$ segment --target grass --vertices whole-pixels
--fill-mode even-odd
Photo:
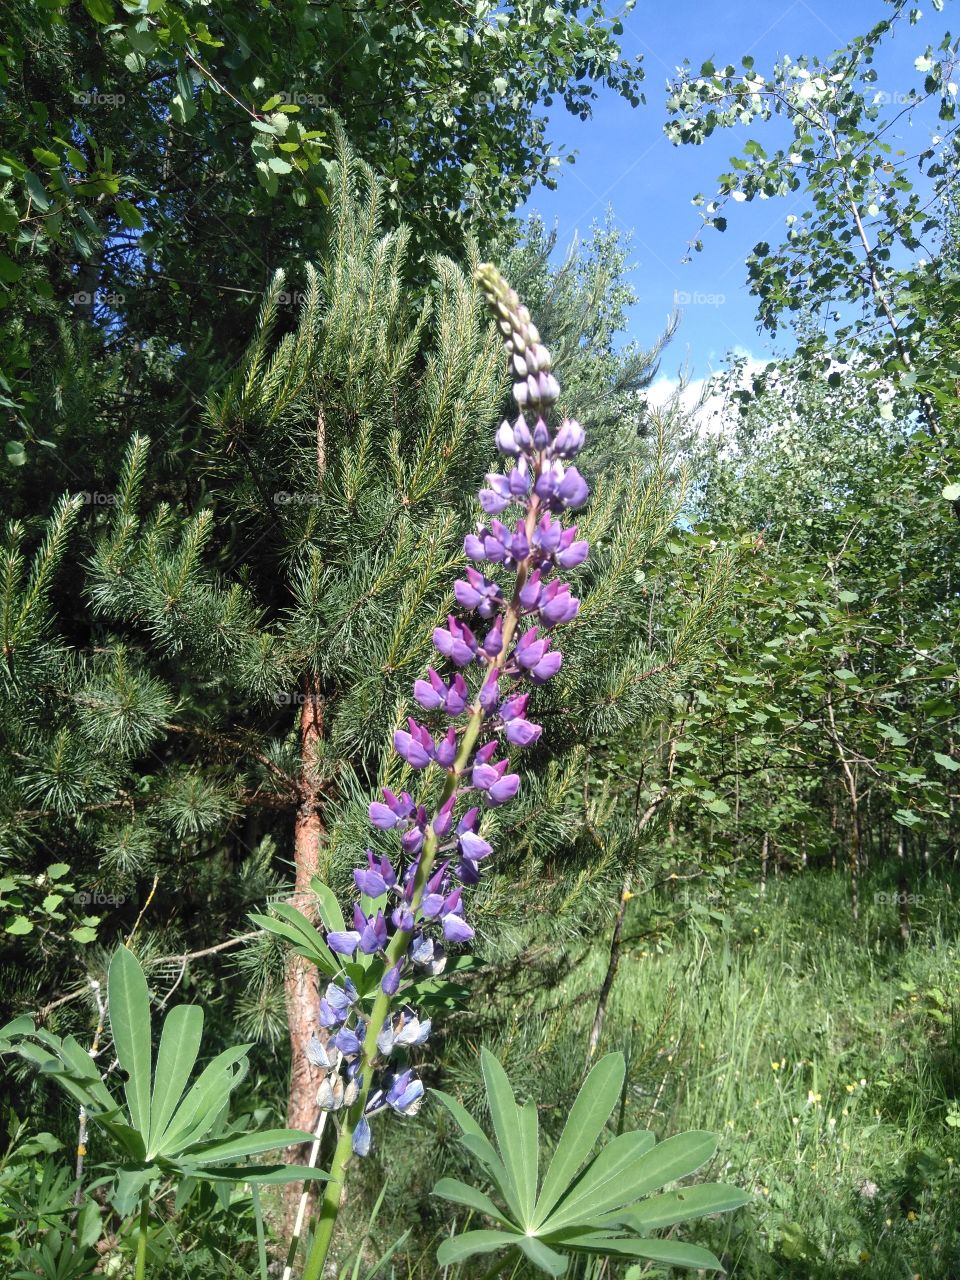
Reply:
[[[916,909],[911,943],[900,945],[895,909],[874,898],[890,887],[865,881],[863,919],[853,927],[842,874],[811,872],[769,883],[765,896],[744,888],[725,903],[687,901],[686,925],[668,937],[650,933],[651,923],[677,915],[677,903],[634,901],[625,932],[627,948],[613,989],[602,1048],[624,1048],[631,1065],[627,1125],[651,1128],[661,1137],[686,1129],[712,1129],[723,1136],[717,1162],[704,1176],[752,1189],[755,1207],[684,1229],[685,1237],[712,1248],[737,1280],[912,1280],[956,1280],[960,1275],[960,922],[956,885],[940,880]],[[606,945],[599,940],[540,983],[534,968],[519,972],[515,990],[497,1000],[479,1033],[475,1013],[458,1016],[459,1031],[442,1049],[459,1057],[455,1073],[467,1072],[480,1035],[505,1057],[521,1097],[526,1091],[540,1101],[546,1128],[554,1109],[561,1122],[582,1071],[587,1037],[606,960]],[[372,1177],[389,1176],[399,1203],[412,1206],[455,1158],[428,1107],[415,1128],[392,1126]],[[431,1262],[436,1239],[424,1202],[416,1246],[397,1275],[438,1275]],[[590,1276],[615,1276],[624,1272],[601,1264]],[[675,1274],[650,1268],[643,1276]],[[413,1170],[406,1153],[419,1153]]]

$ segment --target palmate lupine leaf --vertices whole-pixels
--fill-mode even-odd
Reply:
[[[711,1184],[675,1190],[642,1203],[642,1196],[693,1173],[715,1154],[717,1143],[715,1135],[698,1131],[677,1135],[657,1145],[652,1132],[627,1132],[612,1138],[593,1155],[622,1090],[626,1069],[621,1054],[604,1056],[591,1070],[574,1104],[545,1177],[539,1201],[534,1206],[539,1165],[535,1103],[519,1107],[502,1066],[485,1048],[480,1053],[488,1106],[499,1153],[477,1123],[453,1097],[436,1094],[461,1128],[463,1145],[479,1160],[507,1208],[502,1208],[484,1191],[453,1179],[441,1179],[433,1193],[501,1224],[498,1230],[479,1228],[445,1240],[438,1249],[438,1261],[446,1266],[479,1254],[513,1249],[546,1275],[559,1276],[566,1273],[570,1254],[638,1258],[678,1266],[722,1271],[722,1265],[708,1249],[678,1241],[642,1237],[641,1233],[707,1214],[733,1210],[749,1202],[751,1197],[733,1187]]]
[[[640,1206],[610,1214],[607,1221],[621,1224],[641,1233],[673,1225],[693,1215],[708,1214],[733,1210],[750,1202],[750,1195],[733,1186],[722,1184],[701,1184],[651,1197]]]
[[[274,1129],[248,1133],[223,1132],[231,1095],[246,1074],[249,1045],[236,1045],[218,1054],[190,1085],[200,1048],[203,1023],[202,1010],[193,1006],[175,1006],[165,1017],[154,1066],[149,993],[144,972],[133,952],[123,945],[113,955],[108,974],[109,1019],[118,1062],[125,1074],[126,1109],[110,1094],[89,1054],[71,1037],[60,1039],[24,1018],[11,1023],[0,1031],[0,1052],[15,1051],[53,1078],[114,1138],[126,1157],[115,1165],[114,1207],[123,1214],[133,1211],[147,1184],[173,1172],[183,1179],[279,1183],[328,1177],[323,1172],[279,1165],[237,1165],[237,1161],[312,1140],[312,1134],[295,1129]]]

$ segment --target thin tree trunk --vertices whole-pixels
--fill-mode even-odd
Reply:
[[[633,897],[632,886],[633,878],[631,869],[624,873],[620,899],[611,940],[607,967],[598,998],[598,1002],[589,1038],[587,1058],[589,1062],[595,1054],[601,1038],[607,1006],[620,961],[623,925],[628,901]],[[656,794],[638,821],[634,833],[635,838],[650,823],[669,793],[669,786],[665,785]],[[673,771],[668,768],[668,774]]]
[[[624,877],[620,899],[611,940],[607,969],[601,987],[588,1045],[588,1061],[594,1057],[601,1038],[608,1000],[619,965],[621,950],[622,933],[627,903],[632,897],[632,874],[628,871]]]
[[[323,735],[323,705],[315,677],[307,676],[304,681],[300,734],[300,800],[296,813],[294,836],[295,883],[290,903],[312,920],[316,920],[315,897],[309,882],[319,873],[320,845],[327,833],[321,816],[321,794],[315,766],[315,753]],[[301,957],[291,954],[284,982],[291,1055],[291,1073],[288,1097],[287,1122],[289,1127],[313,1132],[317,1122],[316,1096],[322,1074],[306,1057],[306,1045],[317,1026],[319,1002],[318,970]],[[288,1238],[294,1228],[302,1187],[300,1183],[287,1184],[284,1195],[285,1215]],[[307,1157],[307,1148],[296,1148],[289,1155],[290,1162],[303,1163]]]
[[[899,862],[899,873],[898,880],[899,924],[901,941],[904,946],[910,943],[911,929],[909,906],[909,883],[906,864],[905,834],[902,828],[899,829],[897,844],[897,854]]]
[[[761,861],[760,890],[761,894],[765,894],[766,890],[768,867],[769,843],[769,834],[764,831],[761,849]]]
[[[861,835],[860,831],[859,798],[856,775],[837,731],[832,701],[828,698],[827,707],[831,728],[831,737],[838,755],[850,803],[850,814],[851,818],[848,836],[848,865],[850,878],[852,918],[855,924],[859,919],[859,899],[860,843]]]

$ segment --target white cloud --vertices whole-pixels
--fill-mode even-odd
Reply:
[[[661,374],[643,394],[652,409],[664,409],[675,406],[695,422],[701,434],[724,435],[737,420],[737,409],[728,403],[726,396],[711,388],[716,375],[695,379],[684,384],[681,378]],[[756,358],[750,352],[737,350],[733,353],[744,358],[739,386],[748,386],[755,374],[765,367],[767,361]]]

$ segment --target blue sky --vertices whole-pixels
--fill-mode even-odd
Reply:
[[[754,301],[747,291],[744,259],[758,240],[779,241],[787,214],[802,207],[800,196],[728,207],[728,229],[722,234],[709,229],[704,234],[704,249],[687,264],[680,262],[700,223],[690,199],[701,190],[709,198],[715,191],[715,179],[750,134],[744,130],[718,132],[702,146],[675,148],[662,133],[666,80],[685,57],[697,68],[709,57],[719,66],[752,54],[757,74],[765,74],[782,54],[825,56],[881,19],[888,10],[882,0],[726,0],[718,5],[699,0],[642,0],[624,20],[623,50],[628,56],[644,55],[647,105],[634,109],[605,89],[590,121],[582,122],[558,108],[551,114],[551,137],[578,156],[575,165],[562,164],[557,191],[536,190],[524,211],[540,213],[549,226],[557,225],[561,248],[578,232],[583,238],[610,207],[618,226],[633,232],[632,281],[641,300],[631,316],[631,337],[649,343],[662,328],[678,290],[690,295],[679,331],[660,368],[669,375],[686,362],[693,377],[703,377],[719,366],[729,350],[740,349],[764,359],[778,348],[756,328]],[[940,31],[924,20],[915,28],[904,27],[879,51],[877,88],[902,93],[920,82],[912,61]],[[758,122],[753,131],[761,138],[769,127]],[[781,351],[790,343],[786,334],[776,342]]]

